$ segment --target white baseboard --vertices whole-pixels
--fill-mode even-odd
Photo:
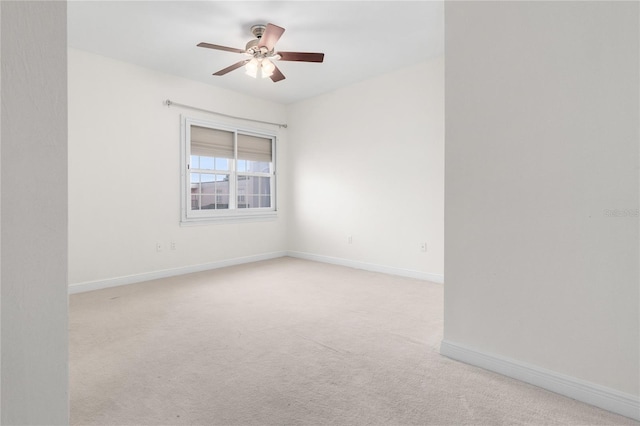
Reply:
[[[188,266],[144,273],[113,278],[80,283],[70,285],[67,293],[72,294],[119,286],[157,279],[197,272],[259,261],[277,258],[286,256],[286,252],[281,251],[243,257],[229,259],[202,264]]]
[[[571,398],[640,421],[640,397],[625,393],[569,376],[511,359],[492,354],[487,354],[453,342],[442,340],[440,353],[446,357],[489,370],[551,391]]]
[[[286,256],[350,267],[370,271],[425,280],[438,283],[443,283],[444,279],[442,274],[433,274],[351,260],[295,251],[280,251],[207,263],[125,276],[73,284],[69,286],[68,293],[72,294],[131,284],[146,281],[225,267],[265,260]]]
[[[287,251],[285,255],[292,257],[332,264],[370,271],[424,280],[444,284],[444,276],[441,274],[435,274],[412,270],[393,267],[341,258],[332,257],[328,256],[296,251]]]

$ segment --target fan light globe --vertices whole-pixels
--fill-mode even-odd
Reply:
[[[273,73],[275,69],[275,65],[268,59],[266,58],[262,60],[261,66],[262,78],[266,78],[270,77]]]
[[[258,68],[260,64],[256,58],[252,58],[245,66],[246,74],[254,78],[257,78]]]

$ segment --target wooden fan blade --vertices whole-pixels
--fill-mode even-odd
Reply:
[[[215,73],[212,75],[220,76],[224,75],[236,69],[241,67],[250,61],[250,59],[246,59],[246,60],[241,61],[234,64]]]
[[[285,77],[282,73],[277,66],[276,66],[273,72],[273,73],[270,77],[271,79],[274,83],[282,80],[286,78]]]
[[[324,53],[315,53],[293,52],[277,52],[278,55],[280,55],[280,61],[291,61],[314,62],[319,63],[323,62],[324,57]]]
[[[238,49],[229,47],[212,44],[203,42],[202,42],[197,45],[199,47],[203,47],[213,49],[226,51],[238,53],[245,53],[245,50]]]
[[[272,50],[277,42],[285,31],[285,29],[276,25],[269,23],[266,27],[265,31],[260,40],[257,47],[266,47],[270,50]]]

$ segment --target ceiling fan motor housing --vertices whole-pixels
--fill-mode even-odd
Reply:
[[[248,42],[245,47],[247,54],[251,56],[257,57],[261,57],[266,55],[269,53],[268,49],[259,47],[258,45],[266,29],[266,25],[255,25],[251,27],[251,33],[257,38]]]

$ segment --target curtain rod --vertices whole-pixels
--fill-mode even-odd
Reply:
[[[230,115],[200,108],[174,102],[168,99],[163,103],[168,106],[177,106],[190,109],[222,116],[229,118],[238,119],[277,126],[281,128],[288,128],[287,124],[276,123],[252,119]]]

